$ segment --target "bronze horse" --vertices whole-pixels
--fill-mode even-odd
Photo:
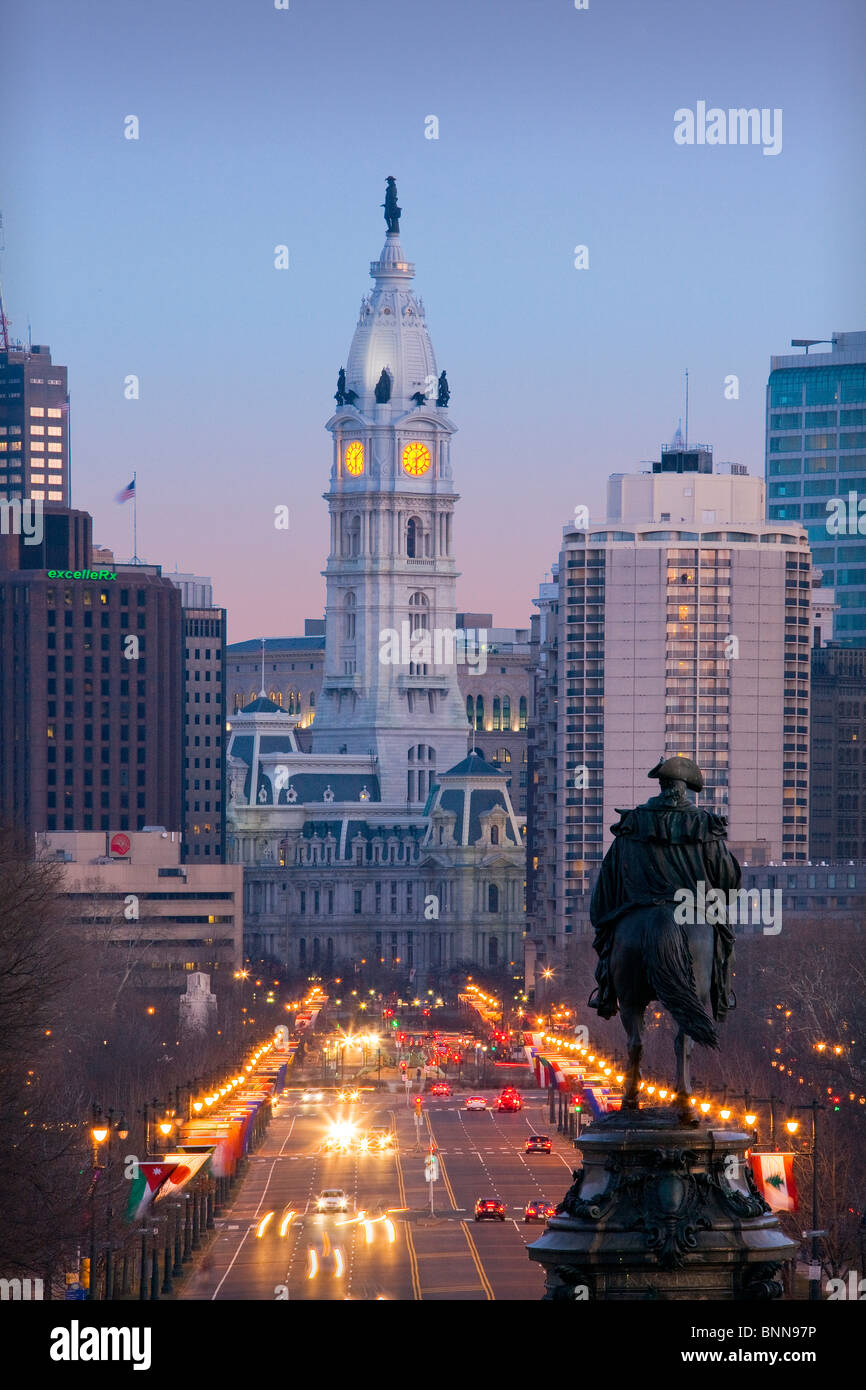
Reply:
[[[596,930],[594,945],[600,957],[596,971],[597,988],[589,1002],[606,1019],[621,1011],[628,1044],[628,1067],[623,1109],[638,1109],[645,1009],[656,998],[679,1025],[676,1040],[676,1096],[682,1115],[692,1115],[687,1101],[691,1095],[690,1059],[695,1041],[715,1049],[719,1042],[717,1026],[728,1010],[734,936],[726,921],[706,922],[700,910],[707,888],[727,892],[740,886],[740,867],[725,845],[726,818],[694,806],[685,791],[704,789],[701,771],[690,759],[676,757],[660,762],[647,776],[660,778],[660,794],[632,810],[620,811],[621,821],[611,829],[615,840],[605,857],[592,899],[590,914]],[[682,911],[684,889],[698,911]]]

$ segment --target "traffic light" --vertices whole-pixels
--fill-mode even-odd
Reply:
[[[832,1097],[833,1103],[833,1108],[836,1113],[840,1110],[840,1096],[835,1095]]]
[[[414,1101],[416,1113],[420,1115],[422,1110],[423,1102],[422,1098],[420,1096],[416,1096]]]

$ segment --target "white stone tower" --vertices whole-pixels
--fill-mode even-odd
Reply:
[[[323,686],[313,728],[314,753],[368,753],[377,758],[382,802],[415,810],[424,805],[436,770],[445,771],[467,756],[468,724],[457,682],[454,635],[457,574],[453,549],[454,488],[449,450],[454,427],[447,414],[448,385],[439,377],[422,305],[410,288],[415,272],[401,249],[395,184],[390,180],[385,204],[388,233],[380,258],[371,264],[372,292],[364,297],[345,370],[338,384],[336,412],[326,424],[334,441],[329,493],[330,549],[326,571],[326,647]]]

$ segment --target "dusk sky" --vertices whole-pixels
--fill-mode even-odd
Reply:
[[[331,440],[323,427],[385,229],[381,208],[386,174],[397,176],[403,249],[414,264],[438,361],[452,387],[459,607],[493,612],[497,625],[527,625],[538,586],[556,556],[562,527],[580,502],[602,515],[607,476],[655,457],[683,414],[683,371],[690,369],[690,437],[762,474],[764,393],[771,354],[789,351],[790,339],[865,329],[864,18],[863,0],[652,0],[594,0],[581,12],[571,0],[297,1],[278,11],[271,0],[30,1],[7,9],[3,25],[4,136],[0,161],[3,297],[14,335],[47,345],[70,372],[73,504],[94,513],[94,538],[125,559],[132,551],[132,507],[113,498],[137,471],[139,553],[151,562],[212,576],[216,601],[228,609],[229,640],[300,633],[304,616],[322,616]],[[674,111],[698,106],[782,110],[782,152],[766,155],[760,146],[677,145]],[[274,529],[274,506],[290,505],[291,530]],[[290,269],[274,269],[274,246],[289,246]],[[140,400],[123,399],[128,374],[140,377]],[[140,140],[124,139],[126,116],[139,117]],[[727,375],[739,376],[739,400],[724,398]],[[576,245],[589,247],[589,268],[574,268]],[[427,116],[438,117],[439,139],[425,139]]]

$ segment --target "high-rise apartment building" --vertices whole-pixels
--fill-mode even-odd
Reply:
[[[866,499],[866,332],[834,333],[826,351],[808,351],[822,344],[810,342],[804,353],[772,357],[766,404],[766,451],[767,517],[772,521],[800,521],[809,535],[814,561],[823,571],[823,584],[836,590],[835,642],[847,646],[866,646],[866,506],[861,519],[857,506]]]
[[[530,792],[527,833],[529,925],[535,951],[548,957],[588,924],[588,900],[618,810],[645,801],[655,790],[646,775],[662,755],[684,754],[698,761],[706,777],[700,805],[728,816],[730,844],[748,861],[805,860],[807,852],[809,685],[811,558],[802,527],[764,521],[764,484],[733,465],[728,473],[713,473],[710,449],[671,447],[650,472],[610,477],[606,521],[581,529],[566,527],[553,582],[542,586],[539,606],[537,679],[530,740]]]
[[[39,502],[70,505],[69,400],[67,386],[67,367],[52,363],[49,346],[34,346],[29,348],[15,347],[0,350],[0,498],[31,498]]]

